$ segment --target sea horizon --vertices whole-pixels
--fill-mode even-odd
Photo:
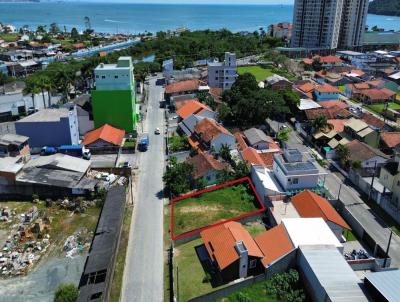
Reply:
[[[203,30],[207,29],[214,30],[225,28],[233,32],[247,31],[252,32],[262,27],[266,30],[270,24],[281,22],[292,22],[293,10],[293,4],[236,4],[218,3],[210,4],[198,3],[190,4],[168,3],[129,3],[121,1],[110,3],[99,0],[91,1],[49,2],[28,2],[24,3],[20,2],[0,3],[0,22],[13,25],[19,28],[27,24],[33,31],[39,25],[49,25],[55,21],[61,29],[69,31],[75,26],[79,31],[85,29],[84,17],[89,16],[92,27],[96,32],[133,34],[172,30],[183,27],[193,30]],[[400,30],[400,17],[375,15],[369,14],[367,21],[369,28],[376,25],[387,30]]]

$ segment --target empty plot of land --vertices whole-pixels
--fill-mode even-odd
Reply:
[[[261,207],[257,199],[251,190],[247,188],[242,183],[235,186],[229,186],[184,199],[174,203],[174,235],[176,236],[214,224],[256,211]]]

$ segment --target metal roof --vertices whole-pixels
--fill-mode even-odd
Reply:
[[[262,130],[254,128],[252,128],[245,131],[244,130],[244,134],[247,140],[249,141],[250,145],[252,145],[256,144],[260,142],[270,142],[271,140]]]
[[[369,281],[388,301],[397,301],[400,297],[400,270],[396,269],[396,270],[385,271],[379,272],[369,273],[365,275],[365,279]]]
[[[66,118],[69,116],[69,112],[71,112],[66,108],[61,108],[57,109],[44,109],[40,110],[37,112],[18,121],[16,122],[18,123],[35,122],[57,122],[61,120],[61,118]]]
[[[0,137],[0,144],[3,145],[7,145],[14,144],[19,145],[28,141],[29,137],[15,134],[11,134],[7,133],[9,134],[5,134]]]
[[[41,156],[28,162],[24,168],[29,168],[33,167],[42,168],[47,168],[57,170],[71,171],[72,172],[86,173],[90,166],[90,161],[79,158],[58,153],[53,155],[47,156]]]
[[[331,302],[367,302],[368,300],[360,287],[361,281],[346,261],[341,253],[333,246],[301,246],[300,249],[302,255],[315,277],[318,281],[318,285],[314,283],[314,287],[320,285],[325,291]]]

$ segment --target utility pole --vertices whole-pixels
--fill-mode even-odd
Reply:
[[[390,234],[388,243],[386,252],[384,261],[383,266],[384,269],[386,266],[387,260],[389,256],[389,252],[392,236],[393,232],[394,231],[390,230]]]
[[[176,277],[177,285],[177,302],[179,302],[180,298],[179,300],[179,268],[177,265],[176,273],[177,279]]]
[[[377,165],[377,161],[375,161],[374,170],[373,177],[371,183],[369,194],[368,199],[368,201],[370,201],[372,194],[373,186],[375,178],[376,171]]]

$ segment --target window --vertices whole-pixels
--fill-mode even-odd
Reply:
[[[257,265],[257,260],[253,259],[255,260],[251,260],[250,263],[249,268],[252,269],[256,267]]]
[[[105,79],[105,76],[103,74],[102,79]]]
[[[215,80],[218,80],[218,77],[216,77]]]
[[[298,184],[299,183],[299,179],[298,178],[294,178],[292,181],[293,184]]]
[[[99,75],[96,75],[97,80],[99,77]]]
[[[118,78],[117,74],[115,77],[114,75],[115,79],[119,79]]]

